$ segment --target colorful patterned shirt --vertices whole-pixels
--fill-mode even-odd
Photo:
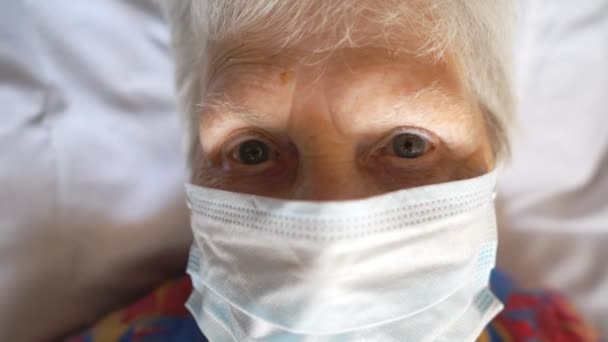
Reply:
[[[505,309],[488,325],[477,342],[596,342],[600,340],[597,334],[590,326],[586,325],[570,304],[566,302],[564,298],[552,291],[526,290],[519,288],[502,272],[494,271],[491,278],[492,290],[505,305]],[[109,316],[81,335],[68,339],[68,342],[157,342],[207,341],[184,305],[192,290],[189,278],[185,277],[165,285],[128,307]]]

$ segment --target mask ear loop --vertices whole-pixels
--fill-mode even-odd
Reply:
[[[184,195],[186,195],[186,204],[190,212],[192,212],[192,205],[190,197],[190,193],[188,188],[188,184],[187,182],[184,186],[185,191]]]
[[[495,202],[497,198],[498,186],[500,176],[503,172],[506,167],[507,163],[505,160],[501,160],[497,162],[493,171],[494,172],[496,173],[496,183],[493,190],[492,197],[492,198]]]

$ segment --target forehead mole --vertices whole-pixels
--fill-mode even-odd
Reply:
[[[293,80],[294,76],[294,72],[285,70],[280,73],[279,77],[281,85],[285,85]]]

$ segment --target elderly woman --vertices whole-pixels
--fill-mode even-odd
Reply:
[[[513,109],[509,84],[510,4],[506,1],[242,1],[184,1],[172,3],[179,91],[188,133],[187,138],[194,186],[188,187],[193,217],[194,244],[189,269],[196,287],[188,305],[206,336],[214,341],[245,340],[344,340],[371,341],[474,340],[501,306],[487,288],[496,246],[493,213],[494,168],[507,149],[506,130]]]
[[[132,328],[130,338],[165,330],[164,340],[202,338],[198,329],[211,341],[470,341],[497,337],[496,330],[483,330],[502,308],[500,288],[489,290],[497,243],[493,201],[496,166],[508,151],[507,133],[513,110],[509,76],[511,8],[509,1],[365,0],[205,0],[167,1],[171,13],[177,68],[177,82],[192,177],[188,189],[194,239],[188,269],[193,285],[187,305],[191,315],[169,325],[158,322],[157,329]],[[182,283],[160,290],[178,304],[190,287]],[[578,329],[576,337],[591,338]]]

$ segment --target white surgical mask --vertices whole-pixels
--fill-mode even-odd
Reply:
[[[488,288],[490,271],[494,267],[497,238],[493,198],[496,179],[494,172],[477,178],[404,190],[360,200],[325,202],[288,201],[228,192],[188,185],[187,190],[191,209],[194,238],[188,269],[195,287],[187,305],[206,337],[213,342],[236,341],[383,341],[456,341],[474,341],[485,326],[503,307]]]

